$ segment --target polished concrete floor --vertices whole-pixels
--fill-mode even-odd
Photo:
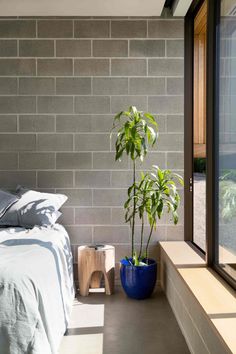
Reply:
[[[63,339],[61,347],[60,354],[165,354],[185,354],[189,353],[185,340],[180,330],[170,307],[164,294],[160,291],[156,291],[152,298],[143,301],[139,301],[128,299],[120,288],[114,295],[109,296],[99,293],[94,293],[85,298],[79,296],[74,305],[67,335]]]

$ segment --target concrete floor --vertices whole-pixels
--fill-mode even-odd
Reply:
[[[185,354],[190,353],[170,307],[164,294],[160,291],[156,291],[152,298],[142,301],[131,300],[126,297],[120,288],[113,296],[106,296],[100,293],[91,294],[86,298],[79,297],[75,302],[67,335],[64,336],[59,354],[164,354]]]

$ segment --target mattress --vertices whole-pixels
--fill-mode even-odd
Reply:
[[[27,229],[16,227],[0,229],[0,354],[52,354],[57,353],[62,337],[66,330],[74,296],[73,275],[73,265],[69,237],[63,226],[57,224],[50,228],[38,227]]]

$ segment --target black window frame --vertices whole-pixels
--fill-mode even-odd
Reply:
[[[221,0],[207,0],[207,76],[206,99],[206,111],[207,123],[206,140],[207,160],[206,164],[207,168],[206,189],[206,254],[199,248],[206,260],[208,266],[215,270],[215,271],[236,290],[236,280],[223,270],[218,263],[218,247],[219,243],[218,216],[219,194],[218,196],[219,164],[219,143],[218,139],[219,129],[219,61],[220,57],[219,48],[219,32]],[[192,4],[185,18],[185,67],[184,71],[185,79],[185,87],[184,110],[185,122],[184,126],[185,136],[184,147],[185,155],[184,159],[185,189],[184,195],[185,199],[185,209],[184,213],[185,221],[185,241],[189,241],[196,246],[193,241],[193,183],[189,180],[192,178],[193,164],[193,149],[188,148],[193,145],[193,69],[194,21],[194,17],[205,0],[195,0]]]
[[[184,214],[185,225],[184,234],[185,241],[191,242],[195,248],[199,250],[203,257],[207,254],[194,242],[193,237],[193,198],[194,192],[193,173],[193,149],[188,147],[193,147],[193,116],[194,106],[193,102],[194,96],[193,86],[194,80],[194,20],[198,12],[205,0],[197,0],[192,2],[192,4],[185,17],[184,40],[185,45],[184,48],[184,62],[185,60],[184,69],[184,133],[184,179],[185,183],[184,196],[185,203]]]

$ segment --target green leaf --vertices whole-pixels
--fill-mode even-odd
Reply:
[[[154,117],[154,116],[149,113],[145,113],[144,116],[148,119],[150,123],[156,126],[158,126],[158,125]]]

